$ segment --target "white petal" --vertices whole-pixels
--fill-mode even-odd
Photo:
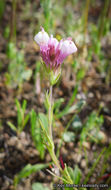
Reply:
[[[48,32],[46,32],[43,30],[41,31],[37,34],[35,35],[34,39],[39,46],[43,44],[47,44],[49,39],[49,35],[46,33]]]
[[[66,40],[62,42],[61,46],[61,50],[63,54],[67,54],[68,55],[73,53],[77,51],[77,48],[73,41],[69,40]]]
[[[57,39],[52,37],[54,36],[52,34],[49,41],[49,44],[54,45],[56,49],[56,47],[57,47],[59,43]]]

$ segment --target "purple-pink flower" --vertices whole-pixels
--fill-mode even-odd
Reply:
[[[57,70],[59,66],[63,63],[64,59],[69,55],[76,52],[77,50],[77,48],[73,41],[72,42],[71,38],[63,39],[59,42],[56,38],[54,38],[52,34],[49,38],[49,36],[46,31],[42,28],[40,32],[34,37],[34,39],[39,46],[40,46],[40,50],[41,56],[46,65],[46,66],[55,71]]]

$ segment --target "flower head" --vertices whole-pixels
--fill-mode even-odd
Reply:
[[[34,37],[34,39],[39,46],[40,46],[40,50],[41,56],[47,67],[49,67],[51,70],[56,71],[63,62],[66,57],[71,54],[77,51],[77,48],[73,41],[69,38],[65,40],[62,39],[59,43],[58,40],[51,35],[49,38],[49,35],[44,31],[43,27],[40,32]]]

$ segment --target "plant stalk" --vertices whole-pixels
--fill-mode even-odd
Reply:
[[[98,35],[98,39],[101,39],[102,35],[103,36],[105,21],[106,15],[108,10],[109,4],[109,0],[105,0],[104,3],[104,5],[101,16],[100,17],[99,24]]]
[[[52,85],[50,85],[50,94],[48,95],[50,95],[49,99],[50,103],[48,115],[49,125],[49,134],[51,138],[52,139],[53,139],[52,134],[52,119],[53,115],[52,106]]]
[[[63,175],[66,180],[67,178],[67,182],[70,184],[73,184],[73,182],[67,170],[61,168],[59,161],[57,158],[57,157],[54,150],[54,145],[52,148],[48,147],[47,147],[49,151],[49,153],[54,163],[59,169],[62,175],[62,177]],[[52,90],[53,86],[51,85],[50,85],[49,100],[49,106],[48,113],[49,127],[49,135],[52,141],[53,141],[52,128],[52,120],[53,116],[52,101]],[[74,188],[72,188],[76,190],[78,189]]]
[[[11,19],[10,32],[10,41],[16,42],[16,8],[17,0],[13,0],[12,3],[12,12]]]
[[[85,42],[86,40],[87,31],[88,23],[88,14],[89,10],[90,0],[86,0],[86,5],[84,19],[84,30]]]

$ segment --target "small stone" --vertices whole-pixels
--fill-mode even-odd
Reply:
[[[74,148],[74,143],[73,142],[69,142],[68,145],[68,146],[70,149]]]
[[[81,157],[82,159],[82,155],[77,153],[74,153],[73,152],[72,157],[75,162],[76,163],[80,163]]]
[[[8,143],[9,146],[15,146],[18,142],[18,138],[15,136],[14,136],[10,138],[7,143]]]
[[[97,151],[95,150],[97,149],[95,145],[93,145],[92,148],[93,151]]]
[[[24,148],[22,143],[20,142],[18,142],[16,146],[17,146],[17,149],[22,150],[24,149],[22,148]]]
[[[5,157],[5,153],[3,152],[4,153],[0,153],[0,159],[3,159]]]
[[[5,132],[4,137],[5,139],[9,139],[9,135],[6,133]]]
[[[52,179],[51,175],[48,175],[47,178],[48,182],[49,181]]]
[[[23,131],[22,131],[19,136],[22,140],[23,137],[23,140],[26,136],[25,132]]]
[[[89,142],[85,142],[84,140],[83,145],[86,149],[90,150],[90,143]]]
[[[45,176],[44,172],[40,171],[39,174],[41,179],[42,177],[42,179],[46,177]]]
[[[79,163],[82,157],[81,153],[80,155],[79,153],[77,156],[77,163]]]
[[[86,167],[86,160],[84,158],[81,162],[81,167],[84,168]]]
[[[98,136],[99,141],[103,143],[103,144],[107,142],[107,136],[106,135],[103,131],[99,131]]]
[[[89,92],[88,95],[89,98],[93,98],[94,96],[95,95],[91,92]]]
[[[67,156],[68,155],[68,151],[63,147],[61,147],[61,153],[62,155],[66,155]]]

